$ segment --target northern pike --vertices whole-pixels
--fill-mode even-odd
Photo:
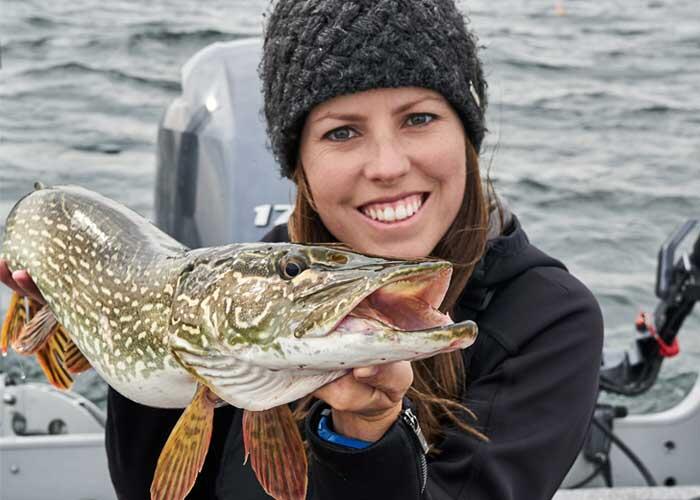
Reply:
[[[354,253],[341,245],[306,245],[286,243],[246,243],[191,250],[177,242],[135,212],[98,194],[76,186],[37,187],[16,204],[7,219],[0,255],[12,270],[27,269],[46,301],[44,306],[14,293],[2,330],[0,344],[4,353],[10,344],[19,354],[35,355],[52,385],[69,389],[73,374],[93,367],[110,386],[133,401],[153,407],[186,408],[161,452],[151,488],[152,499],[182,499],[192,487],[204,461],[211,434],[214,408],[224,402],[244,410],[243,429],[246,454],[265,492],[278,499],[306,499],[307,462],[299,431],[287,405],[358,367],[403,360],[415,360],[467,347],[473,343],[478,329],[472,321],[455,324],[438,309],[451,279],[451,265],[445,261],[388,259]]]

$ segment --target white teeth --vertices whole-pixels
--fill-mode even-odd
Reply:
[[[406,206],[403,204],[399,204],[396,209],[395,216],[396,214],[396,219],[401,220],[406,218],[407,217]]]
[[[413,195],[401,201],[394,204],[393,206],[389,205],[382,206],[378,205],[362,208],[362,212],[367,216],[379,221],[386,222],[400,221],[410,217],[419,210],[422,205],[422,200],[420,195]]]
[[[391,222],[395,220],[395,213],[393,208],[389,206],[390,207],[385,207],[383,214],[384,221],[385,220]]]

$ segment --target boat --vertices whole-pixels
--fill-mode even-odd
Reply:
[[[20,373],[0,373],[0,500],[46,500],[53,499],[76,500],[116,500],[109,476],[104,441],[105,413],[92,402],[73,392],[61,391],[46,383],[24,382]]]

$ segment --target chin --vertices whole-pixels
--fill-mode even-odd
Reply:
[[[379,244],[381,243],[372,244],[370,251],[372,253],[382,256],[394,257],[402,259],[414,259],[425,258],[429,256],[434,246],[428,246],[422,241],[413,241],[411,242],[394,242],[387,244]]]

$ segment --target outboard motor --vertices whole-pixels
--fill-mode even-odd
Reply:
[[[192,248],[258,240],[275,225],[286,222],[293,205],[295,186],[291,181],[280,177],[276,163],[267,145],[262,107],[261,85],[256,71],[262,48],[262,40],[258,38],[213,44],[196,53],[182,68],[182,94],[169,105],[159,125],[155,210],[156,225],[184,244]]]

